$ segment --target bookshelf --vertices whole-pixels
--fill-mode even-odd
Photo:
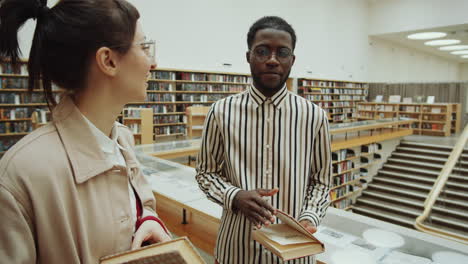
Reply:
[[[187,114],[186,112],[187,120],[187,137],[188,139],[192,139],[195,137],[201,137],[205,120],[210,108],[209,107],[201,106],[192,106],[187,108]]]
[[[251,74],[208,71],[200,71],[181,69],[159,68],[151,71],[151,77],[148,81],[147,98],[146,102],[133,102],[127,105],[128,107],[151,108],[154,110],[154,141],[170,141],[184,136],[188,136],[189,130],[186,114],[188,107],[208,107],[215,102],[228,96],[245,91],[251,84]],[[287,88],[291,90],[293,81],[291,78],[287,80]]]
[[[357,120],[357,112],[356,107],[358,102],[365,102],[368,94],[368,84],[363,82],[340,81],[336,80],[308,79],[310,78],[298,78],[298,94],[309,100],[310,100],[322,108],[328,113],[328,117],[331,123],[346,122],[352,122]]]
[[[368,120],[390,118],[410,118],[418,120],[411,125],[415,134],[421,135],[444,136],[449,136],[453,133],[457,133],[460,131],[461,119],[461,108],[460,104],[450,103],[436,103],[432,104],[420,103],[388,103],[362,102],[358,104],[359,120]]]
[[[34,113],[47,110],[47,106],[41,88],[28,93],[28,83],[27,61],[22,60],[15,66],[6,60],[0,59],[0,157],[13,145],[24,136],[31,132],[37,127],[33,122],[38,120],[34,118]],[[58,98],[60,90],[54,87]]]
[[[347,210],[351,209],[355,197],[360,193],[363,188],[363,183],[368,182],[371,175],[368,173],[371,166],[377,165],[382,159],[380,152],[382,149],[382,144],[374,142],[369,144],[358,145],[351,148],[340,149],[332,152],[332,178],[333,182],[330,191],[331,205],[336,208]]]
[[[124,108],[123,112],[122,123],[130,129],[134,135],[136,145],[145,144],[153,144],[153,109],[149,108]]]

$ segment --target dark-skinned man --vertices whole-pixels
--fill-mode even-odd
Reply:
[[[275,214],[276,210],[281,210],[293,216],[311,232],[315,232],[329,205],[329,190],[331,179],[331,161],[328,119],[326,113],[313,103],[288,91],[285,84],[295,60],[294,51],[297,38],[292,27],[280,17],[263,17],[253,24],[248,32],[247,41],[249,50],[246,55],[254,82],[245,92],[228,97],[213,104],[206,118],[201,147],[197,163],[197,182],[209,199],[223,206],[223,212],[217,240],[215,255],[216,261],[223,264],[254,263],[281,263],[280,259],[265,249],[251,238],[252,229],[276,223]],[[315,263],[314,256],[287,262],[290,263]]]

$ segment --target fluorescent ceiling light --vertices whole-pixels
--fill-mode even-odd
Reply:
[[[421,33],[411,34],[407,36],[408,39],[419,40],[423,40],[441,38],[447,36],[447,34],[442,32],[425,32]]]
[[[441,50],[448,51],[461,50],[468,49],[468,45],[455,45],[451,46],[445,46],[438,48]]]
[[[468,58],[468,55],[463,55],[460,57],[464,58]]]
[[[458,51],[452,51],[451,54],[457,55],[468,54],[468,50],[462,50]]]
[[[434,40],[425,42],[424,44],[430,46],[434,46],[451,45],[460,43],[460,40],[450,39],[443,39],[441,40]]]

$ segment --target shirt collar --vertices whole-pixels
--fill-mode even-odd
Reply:
[[[263,103],[269,99],[270,99],[275,108],[281,108],[281,104],[285,101],[284,100],[289,93],[287,89],[286,84],[282,87],[280,91],[279,91],[270,98],[267,97],[262,93],[252,84],[251,85],[249,91],[250,96],[253,98],[253,102],[258,106],[262,105]]]
[[[85,116],[80,112],[82,114],[83,118],[89,126],[91,130],[91,131],[96,138],[98,145],[103,152],[111,154],[115,154],[115,146],[117,146],[121,149],[123,148],[118,144],[117,140],[118,136],[117,124],[115,122],[113,126],[110,137],[107,136],[99,129]]]

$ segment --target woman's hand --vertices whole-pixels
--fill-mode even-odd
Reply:
[[[167,234],[162,226],[158,222],[151,220],[143,222],[135,233],[132,245],[132,250],[137,249],[141,247],[143,242],[147,241],[151,243],[155,243],[164,242],[171,240],[171,237]]]

